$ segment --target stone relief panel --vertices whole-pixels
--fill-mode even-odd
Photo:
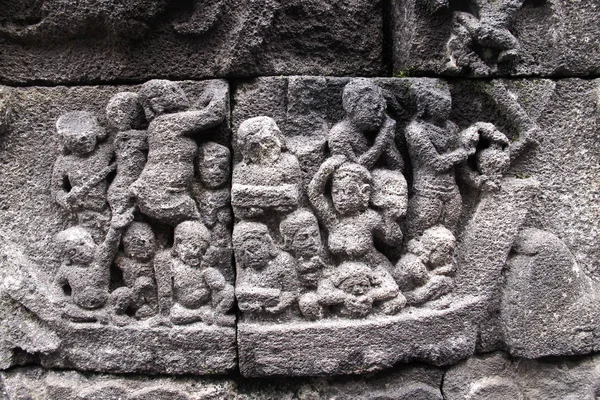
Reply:
[[[401,74],[422,73],[469,76],[548,76],[552,75],[583,76],[595,73],[598,63],[594,41],[598,34],[598,27],[591,20],[597,20],[599,9],[593,1],[573,2],[563,2],[552,0],[469,0],[465,1],[443,0],[403,0],[394,3],[395,30],[394,35],[394,71]]]
[[[235,151],[232,185],[232,202],[235,219],[233,237],[237,271],[236,292],[240,314],[238,333],[241,372],[246,375],[303,375],[349,373],[379,369],[403,360],[420,360],[444,365],[473,352],[478,341],[474,335],[488,296],[495,290],[497,280],[538,185],[533,179],[505,178],[513,161],[537,146],[541,129],[499,81],[478,87],[479,95],[495,103],[496,116],[467,123],[454,110],[450,85],[440,80],[294,77],[286,78],[260,78],[238,88],[233,119]],[[520,121],[501,130],[492,122],[499,119]],[[490,225],[500,212],[509,214],[501,224]],[[479,279],[485,289],[472,288],[472,279]],[[310,118],[315,122],[304,131],[298,128]]]
[[[76,366],[82,369],[118,372],[179,373],[211,373],[227,371],[235,367],[235,327],[231,229],[232,215],[230,204],[229,91],[227,82],[217,80],[193,83],[153,80],[137,87],[78,90],[48,89],[43,101],[26,89],[17,93],[48,113],[42,115],[40,133],[60,146],[52,166],[37,177],[36,184],[50,189],[36,193],[38,200],[56,204],[36,219],[46,242],[43,248],[25,248],[25,254],[7,262],[4,293],[9,308],[28,310],[36,323],[54,334],[52,343],[33,353],[42,353],[46,366]],[[2,235],[3,247],[15,246],[13,253],[23,254],[12,242],[22,242],[22,228]],[[10,337],[19,335],[17,320],[14,326],[7,325]],[[7,139],[17,141],[22,132],[17,126]],[[104,104],[81,103],[91,96],[102,99]],[[35,261],[35,255],[55,265],[40,266]],[[27,218],[26,210],[14,210],[18,218]],[[65,95],[72,100],[43,103]],[[27,121],[29,109],[23,107],[21,118]],[[87,111],[69,109],[83,104]],[[22,296],[28,286],[33,294]],[[182,348],[181,341],[190,342]]]

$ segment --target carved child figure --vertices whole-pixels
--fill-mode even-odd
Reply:
[[[96,117],[91,113],[84,111],[72,111],[64,114],[57,120],[56,127],[64,148],[64,153],[58,157],[54,165],[51,183],[51,193],[56,202],[67,211],[76,215],[80,226],[89,229],[94,239],[99,240],[103,234],[110,217],[110,212],[107,206],[107,176],[114,169],[114,165],[109,165],[112,155],[112,146],[108,143],[98,143],[106,137],[106,131],[100,126]]]
[[[387,105],[381,89],[365,77],[351,80],[344,88],[342,98],[343,106],[346,113],[346,118],[331,129],[328,140],[329,148],[332,155],[343,155],[351,162],[361,164],[370,171],[380,159],[385,168],[402,171],[404,167],[403,159],[395,143],[395,121],[388,116],[385,111]]]
[[[291,154],[285,151],[285,143],[282,135],[274,120],[268,117],[256,117],[243,121],[238,130],[237,138],[239,148],[243,158],[241,162],[235,166],[233,173],[233,182],[231,196],[235,215],[242,219],[258,218],[270,212],[287,214],[297,208],[300,201],[302,174],[297,158]]]
[[[62,258],[62,263],[54,279],[54,290],[58,301],[64,308],[64,316],[75,321],[84,322],[92,322],[101,318],[98,313],[92,311],[103,307],[109,298],[110,266],[117,252],[122,230],[133,220],[133,209],[126,213],[113,216],[104,242],[98,246],[94,241],[89,231],[81,226],[71,227],[57,234],[57,240]]]
[[[233,240],[236,257],[239,266],[236,284],[236,296],[240,310],[250,319],[269,319],[278,318],[289,319],[292,315],[292,306],[296,303],[300,289],[294,260],[290,254],[278,249],[269,233],[266,225],[255,222],[240,222],[234,227]]]
[[[140,176],[132,186],[132,192],[137,201],[137,205],[143,213],[162,222],[174,226],[183,221],[193,219],[201,219],[195,202],[191,196],[190,187],[194,177],[194,163],[197,147],[194,136],[220,124],[225,118],[227,107],[227,87],[223,82],[216,83],[207,89],[208,103],[202,110],[190,110],[190,104],[186,95],[177,83],[165,80],[152,80],[142,85],[139,94],[149,124],[148,129],[148,140],[149,150],[147,162]]]
[[[157,287],[155,279],[153,259],[155,254],[156,243],[154,234],[149,224],[142,222],[133,222],[125,231],[122,241],[124,251],[117,256],[115,262],[116,267],[121,271],[125,287],[119,288],[112,293],[110,297],[119,297],[113,302],[115,314],[124,316],[128,310],[135,311],[135,318],[142,319],[147,318],[157,314],[158,310]]]
[[[109,101],[106,110],[107,118],[109,122],[117,131],[114,144],[117,166],[117,173],[108,190],[108,203],[113,213],[120,213],[134,205],[133,199],[130,188],[140,175],[146,162],[146,155],[148,148],[146,131],[141,129],[145,121],[144,112],[139,101],[139,97],[136,93],[126,92],[121,92],[112,97]]]
[[[201,321],[207,324],[214,324],[222,326],[232,326],[235,321],[234,316],[228,314],[234,302],[234,290],[232,285],[227,283],[221,273],[213,266],[217,263],[210,248],[210,232],[200,221],[185,221],[176,226],[174,233],[174,243],[171,251],[160,253],[155,259],[155,267],[159,298],[159,311],[163,318],[170,315],[170,321],[174,324],[186,324]]]
[[[357,261],[365,263],[370,266],[385,265],[391,269],[391,265],[388,259],[374,247],[374,237],[380,238],[388,245],[399,245],[402,240],[402,232],[398,223],[392,213],[382,215],[369,207],[372,189],[371,174],[362,165],[351,163],[345,163],[344,156],[334,156],[325,161],[310,183],[308,190],[309,199],[314,209],[328,231],[328,248],[339,261]],[[325,194],[327,181],[332,176],[331,193],[331,200]]]
[[[407,246],[408,253],[400,259],[394,271],[394,276],[409,305],[419,305],[428,301],[436,299],[450,292],[454,285],[453,277],[456,269],[454,257],[454,252],[456,241],[452,232],[440,225],[426,230],[420,238],[411,239]]]
[[[328,307],[333,314],[351,318],[363,318],[377,310],[389,315],[398,313],[406,303],[406,298],[398,291],[398,286],[388,271],[380,267],[373,269],[363,263],[351,262],[345,262],[336,268],[322,283],[319,287],[318,293],[319,303],[324,306]]]

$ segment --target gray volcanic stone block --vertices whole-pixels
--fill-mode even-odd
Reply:
[[[0,81],[15,83],[45,82],[54,83],[81,83],[137,81],[160,77],[172,79],[202,79],[207,77],[244,76],[291,74],[376,75],[383,72],[383,39],[382,2],[378,0],[331,2],[295,0],[211,0],[207,1],[143,0],[113,2],[107,3],[100,0],[87,0],[83,2],[55,1],[1,0],[0,5]]]
[[[209,374],[229,372],[236,367],[236,348],[232,254],[231,242],[229,94],[227,81],[176,82],[155,79],[139,86],[9,89],[13,98],[12,121],[3,139],[0,153],[3,160],[0,223],[0,258],[2,265],[2,286],[0,290],[2,368],[34,361],[48,367],[127,373]]]
[[[471,76],[585,76],[597,74],[600,61],[597,50],[600,28],[597,23],[600,16],[600,6],[592,0],[562,2],[550,0],[469,0],[465,1],[443,0],[400,0],[394,2],[394,72],[400,74],[425,74]]]

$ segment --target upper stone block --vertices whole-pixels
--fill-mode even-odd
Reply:
[[[597,21],[600,17],[600,4],[595,0],[573,1],[535,0],[400,0],[395,2],[394,55],[394,69],[396,74],[403,75],[416,73],[469,76],[583,76],[597,74],[600,63],[599,49],[600,26]]]
[[[383,35],[381,2],[377,0],[345,0],[340,2],[259,0],[212,0],[206,1],[144,0],[109,2],[90,0],[79,2],[52,1],[46,2],[0,0],[0,79],[8,83],[42,82],[67,83],[103,82],[129,80],[145,80],[150,78],[195,79],[206,77],[245,76],[290,74],[377,75],[383,71],[382,51]]]

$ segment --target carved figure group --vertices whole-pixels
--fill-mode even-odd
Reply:
[[[68,112],[57,120],[57,129],[65,151],[55,162],[52,180],[52,193],[58,204],[68,213],[76,216],[77,224],[58,234],[57,241],[63,262],[54,280],[55,297],[66,318],[78,322],[98,322],[125,325],[141,319],[155,325],[187,324],[197,322],[227,326],[234,325],[234,316],[229,314],[234,302],[231,257],[231,213],[228,187],[231,155],[227,147],[214,141],[223,139],[208,132],[224,122],[227,111],[227,85],[223,82],[213,82],[206,85],[200,110],[191,106],[186,94],[176,82],[154,79],[142,85],[138,93],[122,92],[110,98],[106,110],[109,129],[100,126],[97,118],[88,111]],[[168,244],[171,231],[174,244]]]

